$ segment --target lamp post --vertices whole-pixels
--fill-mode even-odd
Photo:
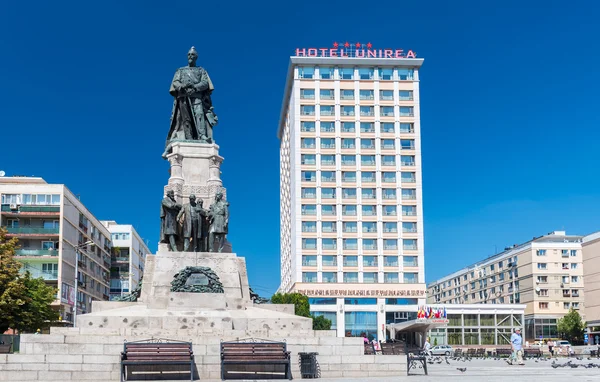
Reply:
[[[76,256],[74,278],[75,303],[73,313],[73,327],[76,327],[77,312],[78,304],[78,265],[80,250],[84,247],[90,245],[94,246],[96,244],[91,240],[77,246],[73,246],[75,250]]]

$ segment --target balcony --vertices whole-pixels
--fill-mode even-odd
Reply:
[[[60,206],[42,206],[26,205],[22,205],[18,208],[20,212],[29,212],[56,213],[60,213]]]
[[[18,256],[58,256],[58,251],[56,250],[44,249],[20,249],[15,251],[15,255]]]
[[[38,269],[32,268],[28,268],[30,269],[24,269],[30,273],[32,278],[42,278],[45,280],[50,281],[54,281],[58,280],[58,271],[43,271]]]
[[[7,227],[8,234],[19,235],[59,235],[59,227],[53,228],[29,227]]]

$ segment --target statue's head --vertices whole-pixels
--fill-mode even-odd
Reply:
[[[192,67],[196,65],[196,61],[198,57],[198,54],[194,46],[192,46],[187,55],[188,57],[188,65]]]
[[[166,194],[168,196],[166,197],[173,198],[174,198],[175,194],[173,190],[168,190]]]
[[[189,199],[191,204],[194,204],[196,201],[196,196],[194,194],[190,194]]]
[[[203,205],[203,201],[202,199],[198,199],[197,202],[200,207],[204,206]]]
[[[217,191],[215,195],[216,202],[217,201],[218,201],[222,200],[223,196],[223,195],[222,191]]]

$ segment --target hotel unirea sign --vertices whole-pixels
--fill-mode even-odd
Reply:
[[[317,57],[370,58],[385,58],[389,59],[410,58],[416,58],[416,54],[413,50],[395,49],[375,49],[371,43],[363,44],[359,42],[350,44],[349,42],[342,43],[334,42],[332,47],[328,48],[296,48],[295,52],[295,56],[300,57]]]

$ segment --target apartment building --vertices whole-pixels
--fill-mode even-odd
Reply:
[[[585,284],[584,288],[585,300],[585,315],[587,322],[589,341],[592,344],[600,344],[600,231],[588,235],[583,238],[582,246],[583,256],[583,265]]]
[[[100,221],[110,232],[113,245],[112,250],[110,276],[110,298],[111,300],[129,293],[138,286],[142,278],[144,269],[145,259],[150,252],[145,242],[132,225],[127,225],[119,224],[115,221]]]
[[[320,49],[324,56],[306,56],[317,49],[299,50],[290,60],[278,134],[280,140],[281,226],[281,292],[301,292],[309,297],[312,312],[330,319],[339,336],[357,336],[363,334],[373,338],[386,339],[385,324],[415,319],[419,305],[425,302],[419,100],[419,71],[424,59],[369,54],[364,45],[346,43],[347,49],[340,54],[337,43],[332,49]]]
[[[428,285],[427,299],[429,303],[452,304],[522,304],[526,305],[524,332],[525,338],[529,340],[554,338],[558,337],[556,325],[558,319],[565,315],[572,308],[583,312],[584,302],[584,290],[582,244],[582,236],[567,235],[565,231],[554,231],[547,235],[535,238],[525,243],[506,248],[503,252],[487,258],[477,263],[459,270]]]
[[[63,184],[49,184],[41,178],[33,177],[0,177],[0,196],[1,200],[0,225],[7,228],[9,237],[18,237],[20,246],[16,253],[16,258],[23,264],[22,271],[28,271],[35,277],[41,277],[58,290],[56,300],[53,305],[59,312],[65,324],[72,324],[74,308],[80,314],[90,312],[92,300],[108,300],[111,241],[109,232],[76,197]],[[82,245],[91,241],[93,245]],[[76,246],[79,252],[76,256]]]

